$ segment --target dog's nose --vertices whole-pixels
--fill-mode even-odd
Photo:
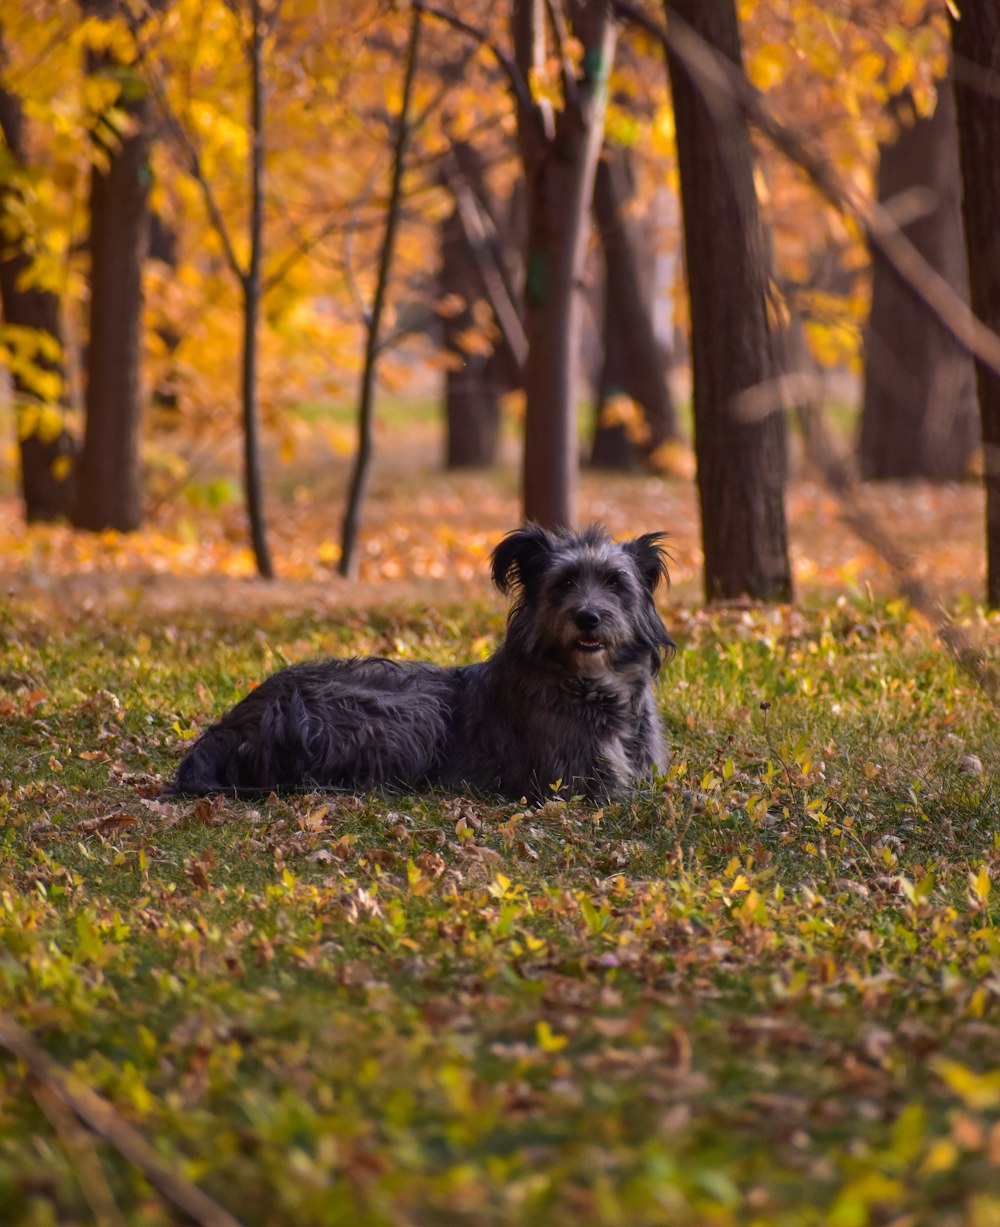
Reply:
[[[582,631],[591,631],[597,628],[601,620],[600,614],[594,610],[589,608],[583,608],[576,612],[574,619],[576,626]]]

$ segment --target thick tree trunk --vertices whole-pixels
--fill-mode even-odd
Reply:
[[[651,260],[643,260],[643,243],[625,212],[636,191],[627,149],[606,145],[595,175],[594,212],[604,252],[605,276],[603,333],[604,356],[597,401],[597,417],[591,460],[595,467],[630,471],[642,467],[645,458],[667,439],[678,437],[676,414],[665,375],[665,356],[653,330],[651,307],[652,293]],[[642,407],[646,439],[639,441],[625,424],[602,422],[602,409],[613,396],[624,393]]]
[[[132,128],[120,141],[110,135],[104,150],[106,164],[92,167],[90,194],[90,325],[87,367],[85,435],[78,470],[78,487],[74,523],[86,529],[132,531],[142,522],[142,490],[139,450],[142,268],[147,238],[147,204],[149,184],[150,103],[136,76],[130,72],[128,85],[115,105],[128,115]],[[107,17],[109,9],[103,0],[88,4],[88,10]],[[108,63],[94,66],[122,73],[129,70]]]
[[[668,54],[675,117],[691,316],[695,442],[705,564],[704,584],[707,599],[730,599],[745,595],[765,600],[788,600],[792,590],[783,493],[786,467],[784,418],[776,411],[761,419],[747,416],[740,403],[740,394],[773,377],[774,369],[766,312],[766,267],[762,232],[753,179],[753,153],[745,126],[729,120],[723,130],[680,62]],[[735,0],[672,0],[667,5],[718,52],[739,65],[741,54]]]
[[[445,306],[441,313],[444,348],[450,359],[445,378],[446,438],[446,464],[449,468],[490,466],[496,463],[500,428],[500,397],[518,384],[525,342],[503,236],[488,198],[483,160],[473,148],[463,141],[454,147],[445,179],[455,198],[455,207],[441,224],[440,296]],[[487,353],[479,342],[484,338],[493,344]]]
[[[1000,2],[996,0],[969,0],[961,5],[961,18],[951,17],[960,159],[963,184],[963,213],[968,261],[971,306],[976,315],[996,332],[1000,332],[1000,196]],[[986,494],[987,600],[992,607],[1000,606],[1000,377],[977,361],[976,371],[984,453],[984,478]]]
[[[495,353],[476,352],[468,346],[468,333],[477,333],[472,306],[479,298],[480,286],[474,260],[456,208],[441,224],[441,294],[446,303],[461,298],[465,304],[460,310],[451,305],[442,316],[443,344],[450,361],[445,375],[446,445],[447,468],[492,466],[496,460],[500,416],[499,399],[500,388],[489,376]]]
[[[618,32],[605,0],[582,0],[572,6],[573,34],[584,46],[580,76],[570,79],[563,108],[553,115],[544,115],[542,106],[519,104],[519,136],[526,178],[528,222],[525,299],[528,352],[524,370],[525,408],[523,495],[525,517],[549,528],[572,525],[575,521],[579,464],[577,413],[580,336],[584,301],[580,291],[597,160],[602,145],[608,81]],[[544,55],[545,6],[538,0],[514,0],[514,30],[517,59],[526,80]]]
[[[963,477],[980,438],[973,360],[914,296],[876,251],[873,260],[873,289],[867,339],[864,403],[859,446],[860,472],[867,479],[917,478],[956,479]],[[920,191],[927,197],[924,214],[903,228],[907,236],[922,255],[962,296],[969,296],[960,203],[961,191],[954,98],[950,82],[941,82],[934,116],[917,119],[909,95],[898,98],[893,106],[901,127],[897,140],[881,149],[878,186],[880,202],[889,207],[906,192]]]
[[[73,467],[76,452],[75,441],[63,425],[52,431],[40,418],[29,434],[19,427],[24,411],[41,406],[40,398],[20,373],[15,371],[12,382],[18,409],[20,466],[20,484],[26,518],[29,522],[46,521],[69,516],[75,495]],[[35,286],[25,287],[20,283],[31,264],[31,256],[18,245],[17,237],[8,233],[0,259],[0,295],[6,325],[36,330],[45,346],[45,337],[52,338],[48,347],[62,349],[59,302],[56,294]],[[0,88],[0,125],[11,157],[23,165],[25,161],[23,115],[19,98]],[[36,360],[38,366],[53,373],[62,384],[64,376],[63,361],[40,352]],[[18,191],[9,181],[0,192],[0,210],[5,216]],[[61,397],[57,407],[61,413]]]

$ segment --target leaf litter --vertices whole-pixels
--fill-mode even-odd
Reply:
[[[191,735],[267,671],[310,654],[375,651],[453,661],[481,656],[502,630],[502,610],[485,592],[486,553],[513,518],[513,497],[486,497],[474,532],[445,534],[446,503],[431,492],[401,523],[376,504],[367,577],[356,594],[306,566],[274,596],[246,577],[221,586],[188,565],[187,580],[144,581],[156,541],[90,543],[92,571],[79,544],[27,529],[4,564],[11,587],[0,632],[4,737],[0,743],[0,1012],[156,1148],[157,1158],[244,1224],[633,1224],[988,1223],[1000,1213],[1000,1000],[998,754],[992,705],[812,496],[792,490],[800,606],[698,609],[691,492],[656,478],[620,485],[588,479],[587,500],[616,531],[674,525],[678,582],[663,609],[680,648],[658,688],[674,759],[658,786],[600,810],[557,800],[539,808],[440,795],[358,798],[333,794],[191,801],[157,798]],[[87,1159],[16,1060],[9,1059],[0,1140],[0,1195],[14,1222],[86,1221],[95,1159],[126,1222],[172,1223],[170,1196],[151,1190],[111,1139],[94,1140]],[[975,607],[979,498],[961,489],[884,494],[957,616],[995,652],[999,623]],[[417,537],[457,583],[411,568]],[[378,558],[407,567],[412,578],[386,575]]]

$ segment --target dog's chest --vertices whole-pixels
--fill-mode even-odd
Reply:
[[[616,678],[604,676],[595,678],[583,676],[576,678],[568,679],[559,687],[557,705],[566,717],[575,722],[583,721],[599,729],[617,729],[627,724],[632,705],[628,689],[616,683]]]

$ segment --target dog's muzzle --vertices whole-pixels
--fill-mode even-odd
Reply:
[[[604,641],[597,632],[601,622],[601,614],[590,608],[586,607],[577,611],[573,618],[576,626],[582,633],[573,646],[578,650],[591,653],[603,650],[606,646]]]

